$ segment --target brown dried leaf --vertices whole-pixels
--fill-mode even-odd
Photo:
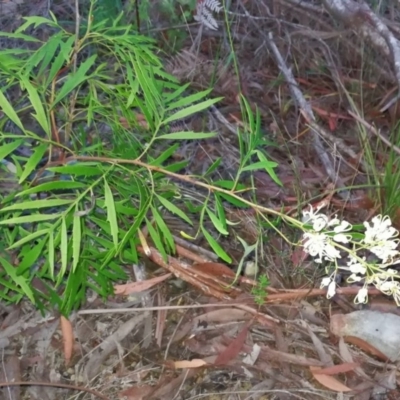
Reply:
[[[311,338],[315,348],[321,361],[326,365],[333,366],[333,360],[330,354],[326,351],[324,346],[322,342],[312,331],[309,325],[304,321],[302,321],[305,326],[306,324],[307,331]]]
[[[215,322],[225,323],[233,321],[239,322],[244,320],[248,320],[252,317],[249,313],[244,310],[231,308],[220,308],[200,315],[196,317],[192,320],[181,326],[181,327],[176,333],[173,339],[174,342],[182,340],[186,336],[190,333],[190,331],[200,323],[204,323]]]
[[[348,392],[353,390],[351,389],[332,376],[321,374],[320,375],[321,368],[317,367],[310,366],[310,370],[314,377],[320,384],[329,389],[338,392]]]
[[[242,349],[246,339],[249,327],[252,324],[250,320],[243,328],[234,340],[227,346],[225,350],[218,355],[215,361],[214,365],[226,365],[232,360],[236,358]]]
[[[195,368],[199,368],[206,365],[208,363],[201,359],[192,359],[194,360],[189,360],[175,361],[174,364],[175,368],[178,369]]]
[[[221,263],[205,262],[203,263],[197,263],[192,266],[193,269],[198,270],[199,270],[212,276],[223,277],[229,277],[234,278],[235,274],[231,268],[230,268],[226,265]]]
[[[68,365],[71,360],[73,352],[74,338],[73,330],[71,322],[66,318],[63,316],[60,317],[60,322],[63,340],[63,345],[65,361],[65,364]]]
[[[143,281],[139,281],[122,285],[114,285],[114,293],[120,295],[128,295],[134,293],[139,293],[147,290],[172,276],[173,274],[170,273]]]
[[[149,398],[151,394],[155,389],[154,387],[147,385],[143,385],[141,386],[134,386],[119,392],[118,397],[125,400],[144,400]]]
[[[0,382],[14,382],[22,380],[21,375],[22,377],[21,370],[23,370],[23,363],[21,366],[21,360],[16,354],[12,354],[2,359],[2,367],[0,370]],[[16,386],[14,387],[8,387],[0,388],[0,398],[14,400],[21,400],[21,386]]]
[[[358,366],[359,368],[359,364],[355,363],[343,363],[341,364],[326,368],[324,368],[318,371],[318,374],[331,375],[335,375],[340,373],[344,373],[350,371],[354,371]]]
[[[347,362],[348,363],[353,363],[354,361],[349,349],[342,336],[339,341],[339,353],[343,360]],[[358,375],[368,380],[370,379],[369,377],[361,367],[356,367],[355,371]]]

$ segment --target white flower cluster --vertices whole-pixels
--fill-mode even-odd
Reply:
[[[363,286],[359,291],[355,299],[355,303],[366,303],[368,299],[368,285],[371,284],[378,288],[384,294],[393,296],[396,304],[400,306],[400,272],[387,267],[400,263],[400,253],[397,249],[399,242],[398,238],[399,233],[392,225],[390,218],[379,215],[373,218],[371,222],[364,222],[365,232],[361,234],[352,234],[353,226],[347,221],[340,221],[336,216],[331,219],[325,214],[320,213],[321,207],[314,210],[311,206],[309,211],[303,211],[303,226],[305,230],[303,237],[303,243],[304,251],[312,256],[318,264],[324,261],[334,263],[335,267],[334,272],[322,279],[321,288],[327,287],[327,297],[332,298],[336,292],[336,284],[335,277],[339,269],[351,272],[347,282],[363,282]],[[338,260],[346,253],[347,260],[345,265],[339,265]],[[305,225],[311,225],[312,229],[306,230]]]

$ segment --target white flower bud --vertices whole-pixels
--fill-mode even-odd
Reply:
[[[354,300],[356,304],[363,303],[361,304],[365,304],[367,302],[368,298],[368,289],[365,287],[364,287],[360,289]]]

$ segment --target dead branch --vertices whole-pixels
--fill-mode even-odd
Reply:
[[[311,106],[305,99],[290,69],[286,65],[273,39],[271,31],[266,38],[266,42],[274,55],[278,65],[288,84],[293,97],[300,108],[302,114],[310,125],[312,136],[314,149],[317,155],[320,159],[329,177],[338,187],[345,188],[344,184],[334,169],[332,161],[324,147],[320,138],[320,135],[323,130],[316,122]],[[350,198],[350,194],[347,189],[343,189],[337,193],[344,199],[349,200]]]

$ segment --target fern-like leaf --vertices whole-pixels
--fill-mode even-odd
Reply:
[[[199,22],[208,28],[212,30],[218,30],[218,24],[216,20],[212,14],[212,12],[220,12],[222,9],[221,3],[217,0],[198,0],[197,2],[195,20]]]

